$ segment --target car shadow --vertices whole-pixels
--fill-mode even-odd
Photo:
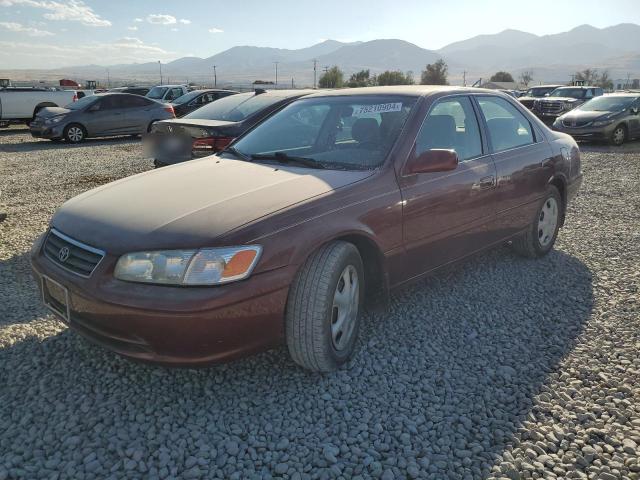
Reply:
[[[604,153],[614,153],[619,154],[636,153],[640,153],[640,139],[629,141],[620,146],[616,146],[603,142],[583,142],[585,141],[578,142],[579,146],[581,152]]]
[[[29,134],[29,128],[25,127],[19,128],[14,127],[10,127],[8,128],[4,128],[0,129],[0,138],[4,136],[16,135],[21,134]]]
[[[286,458],[313,458],[313,472],[326,469],[326,474],[366,464],[364,475],[371,475],[373,467],[398,468],[406,476],[406,464],[397,459],[412,459],[426,475],[447,471],[455,478],[488,476],[492,465],[513,442],[550,375],[560,372],[561,360],[573,349],[593,309],[592,273],[579,259],[558,250],[539,260],[525,260],[500,247],[394,294],[388,311],[369,315],[362,326],[359,352],[352,361],[336,373],[324,375],[305,372],[290,360],[284,347],[229,364],[202,369],[171,369],[130,362],[88,343],[67,329],[46,338],[27,334],[0,350],[4,388],[0,392],[0,405],[9,405],[13,419],[31,415],[29,397],[46,397],[62,390],[67,403],[58,407],[71,412],[91,410],[91,414],[74,416],[78,429],[100,444],[92,432],[95,424],[113,425],[112,412],[126,412],[129,423],[159,415],[174,440],[185,444],[196,437],[213,448],[213,462],[224,467],[229,457],[224,448],[229,440],[243,445],[262,437],[251,458],[268,470],[277,441],[287,438]],[[132,447],[134,441],[109,429],[109,452],[102,450],[105,462],[112,464],[121,459],[116,452]],[[16,322],[44,322],[36,308],[12,315]],[[65,438],[65,423],[46,425],[50,436]],[[22,428],[16,423],[4,435],[8,446]],[[322,453],[329,443],[337,447],[336,462]],[[355,459],[345,455],[354,445],[361,455]],[[74,450],[61,448],[61,457],[70,459]],[[32,302],[39,302],[34,288],[28,290]],[[138,446],[153,455],[153,446]],[[24,362],[28,362],[28,377],[24,372]],[[35,391],[31,378],[39,380]]]
[[[87,139],[78,144],[73,144],[66,142],[53,142],[48,140],[36,139],[29,137],[29,141],[25,141],[17,143],[0,143],[0,151],[11,153],[26,153],[34,151],[78,149],[89,147],[102,146],[125,145],[132,145],[140,143],[140,138],[134,138],[130,136],[117,136],[119,137],[95,138]]]

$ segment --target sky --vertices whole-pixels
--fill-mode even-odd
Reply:
[[[600,28],[621,23],[640,23],[640,0],[616,0],[615,4],[598,0],[537,0],[515,6],[500,0],[406,0],[401,2],[362,0],[280,0],[267,2],[263,0],[191,0],[187,2],[156,0],[0,0],[0,69],[47,68],[93,64],[103,65],[155,61],[165,62],[185,56],[208,57],[237,45],[248,45],[295,49],[310,46],[326,39],[345,41],[364,41],[382,38],[398,38],[428,49],[438,49],[452,42],[482,34],[497,33],[506,29],[517,29],[540,35],[563,32],[582,24],[590,24]]]

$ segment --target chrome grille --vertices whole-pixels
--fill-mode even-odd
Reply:
[[[562,123],[565,127],[574,128],[583,127],[591,123],[590,121],[580,120],[573,120],[563,119]]]
[[[557,114],[562,112],[564,108],[564,102],[560,101],[541,101],[538,103],[539,109],[542,113]]]
[[[105,252],[90,246],[84,244],[69,237],[54,229],[51,229],[45,240],[43,247],[43,253],[47,258],[61,267],[71,272],[84,277],[89,277],[104,256]]]

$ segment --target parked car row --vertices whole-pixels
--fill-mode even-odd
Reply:
[[[401,86],[326,91],[262,92],[226,96],[180,119],[155,123],[149,138],[164,138],[172,129],[187,140],[183,158],[189,160],[199,139],[206,153],[215,152],[218,139],[227,147],[213,155],[168,168],[157,169],[94,189],[66,202],[55,214],[46,232],[35,243],[30,257],[44,304],[68,325],[89,340],[130,358],[174,365],[200,365],[233,359],[285,343],[295,363],[314,371],[332,371],[354,356],[364,307],[385,302],[391,291],[471,254],[510,241],[517,252],[528,257],[542,257],[551,250],[582,179],[579,149],[571,136],[552,131],[511,96],[486,90],[438,86]],[[90,103],[134,96],[125,94],[108,94],[87,100],[79,110],[82,118],[93,115]],[[190,117],[201,110],[214,120]],[[149,98],[155,110],[165,107]]]
[[[143,138],[146,152],[153,158],[156,167],[169,165],[213,154],[224,149],[235,139],[273,113],[296,99],[313,92],[313,90],[276,90],[270,91],[258,90],[254,92],[231,95],[225,92],[226,97],[209,104],[190,113],[179,119],[162,121],[154,124],[149,134]]]

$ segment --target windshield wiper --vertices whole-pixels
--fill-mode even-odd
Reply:
[[[257,154],[251,155],[251,160],[274,160],[284,164],[295,163],[307,167],[317,169],[325,169],[325,166],[316,160],[312,158],[296,156],[290,156],[284,152],[276,152],[272,154]]]
[[[250,161],[253,159],[246,154],[242,152],[241,152],[234,147],[227,147],[221,152],[219,153],[229,153],[245,161]]]

